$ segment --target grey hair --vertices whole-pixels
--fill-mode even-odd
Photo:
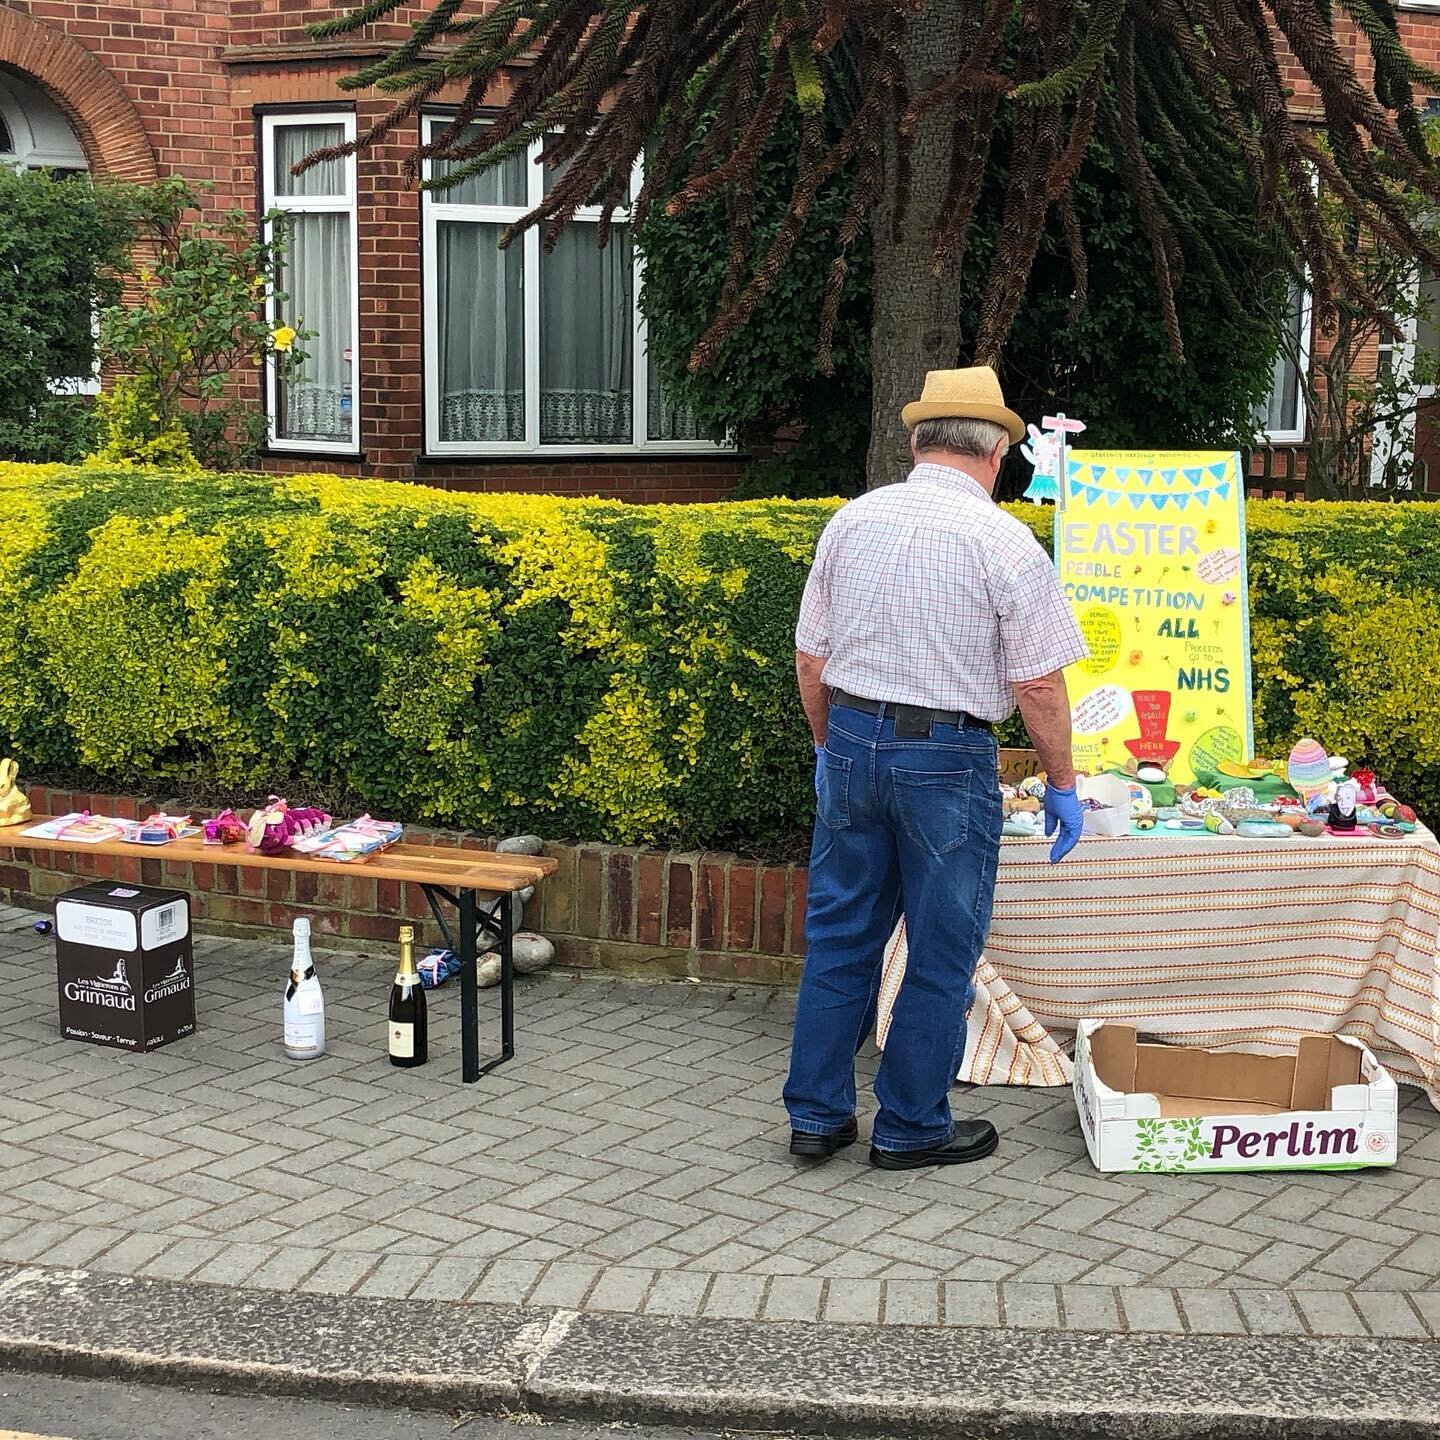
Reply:
[[[1009,432],[1004,426],[985,420],[954,417],[944,417],[919,421],[914,428],[913,437],[916,450],[940,449],[978,458],[987,458],[1001,439],[1009,441]]]

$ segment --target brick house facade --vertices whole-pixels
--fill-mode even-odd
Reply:
[[[316,45],[304,26],[337,8],[301,0],[138,0],[11,0],[0,4],[0,152],[141,182],[174,172],[214,185],[217,205],[289,210],[295,236],[287,285],[304,326],[315,331],[305,378],[283,392],[268,378],[263,388],[273,436],[266,466],[377,475],[467,489],[602,493],[635,500],[709,500],[730,492],[744,459],[699,437],[649,378],[643,324],[634,307],[641,279],[624,233],[602,253],[578,225],[571,244],[543,257],[537,236],[500,256],[491,242],[497,227],[538,200],[545,178],[524,159],[435,199],[422,198],[402,174],[403,154],[416,136],[290,178],[289,162],[323,143],[349,138],[385,113],[385,97],[339,92],[335,81],[407,31],[419,5],[344,41]],[[1303,485],[1304,408],[1292,369],[1280,366],[1270,416],[1274,444],[1252,464],[1275,475],[1271,490]],[[1423,62],[1440,63],[1440,0],[1417,1],[1402,16],[1406,39]],[[1314,107],[1297,74],[1296,110],[1307,115]],[[1308,306],[1296,314],[1308,345]]]

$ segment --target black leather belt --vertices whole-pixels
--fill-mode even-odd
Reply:
[[[903,719],[914,725],[928,726],[935,723],[963,728],[975,728],[993,732],[992,723],[959,711],[948,711],[873,700],[855,696],[837,688],[831,695],[832,704],[874,715],[891,714],[898,723]]]

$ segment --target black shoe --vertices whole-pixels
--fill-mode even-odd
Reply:
[[[814,1134],[791,1130],[790,1154],[813,1159],[825,1159],[830,1157],[838,1150],[854,1143],[858,1137],[858,1126],[856,1118],[852,1115],[838,1131],[827,1134]]]
[[[947,1144],[918,1150],[895,1152],[873,1147],[870,1152],[870,1164],[877,1168],[896,1171],[969,1163],[990,1156],[998,1146],[998,1133],[989,1121],[962,1121],[956,1124],[954,1137]]]

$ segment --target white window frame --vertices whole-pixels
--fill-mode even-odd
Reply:
[[[265,401],[268,433],[267,446],[271,451],[310,454],[359,455],[361,430],[358,217],[356,156],[352,153],[344,157],[346,197],[285,196],[276,194],[275,141],[277,129],[305,126],[334,125],[342,127],[345,143],[355,140],[356,122],[353,111],[309,109],[267,113],[261,116],[260,155],[263,213],[275,210],[299,213],[343,213],[349,215],[350,245],[350,345],[351,439],[344,443],[315,438],[281,438],[277,434],[279,376],[272,356],[265,364]],[[273,330],[279,318],[273,295],[267,299],[267,320]],[[264,224],[266,240],[273,238],[273,224]]]
[[[555,456],[716,455],[734,454],[734,443],[728,440],[654,440],[649,437],[649,378],[648,325],[639,303],[644,277],[644,262],[637,245],[633,247],[632,322],[632,438],[631,442],[558,444],[541,442],[541,236],[539,226],[528,229],[517,243],[522,247],[524,274],[523,299],[525,381],[525,439],[518,441],[447,441],[440,439],[440,297],[437,270],[439,224],[450,221],[506,226],[519,220],[543,203],[545,174],[540,160],[545,140],[535,139],[526,151],[526,204],[513,206],[458,204],[446,200],[447,191],[422,191],[422,278],[425,380],[425,444],[427,457]],[[451,122],[447,115],[427,113],[421,122],[426,139]],[[631,174],[631,195],[638,194],[643,183],[643,155],[636,158]],[[584,206],[576,210],[576,222],[599,222],[603,207]],[[617,224],[630,222],[629,208],[617,208],[611,219]],[[426,179],[432,175],[432,163],[425,162]]]
[[[1296,358],[1297,368],[1296,418],[1294,427],[1274,430],[1262,429],[1261,434],[1267,444],[1301,444],[1307,439],[1308,423],[1305,382],[1309,374],[1312,356],[1313,296],[1307,284],[1301,294],[1298,352]],[[1289,293],[1287,288],[1287,307]]]

